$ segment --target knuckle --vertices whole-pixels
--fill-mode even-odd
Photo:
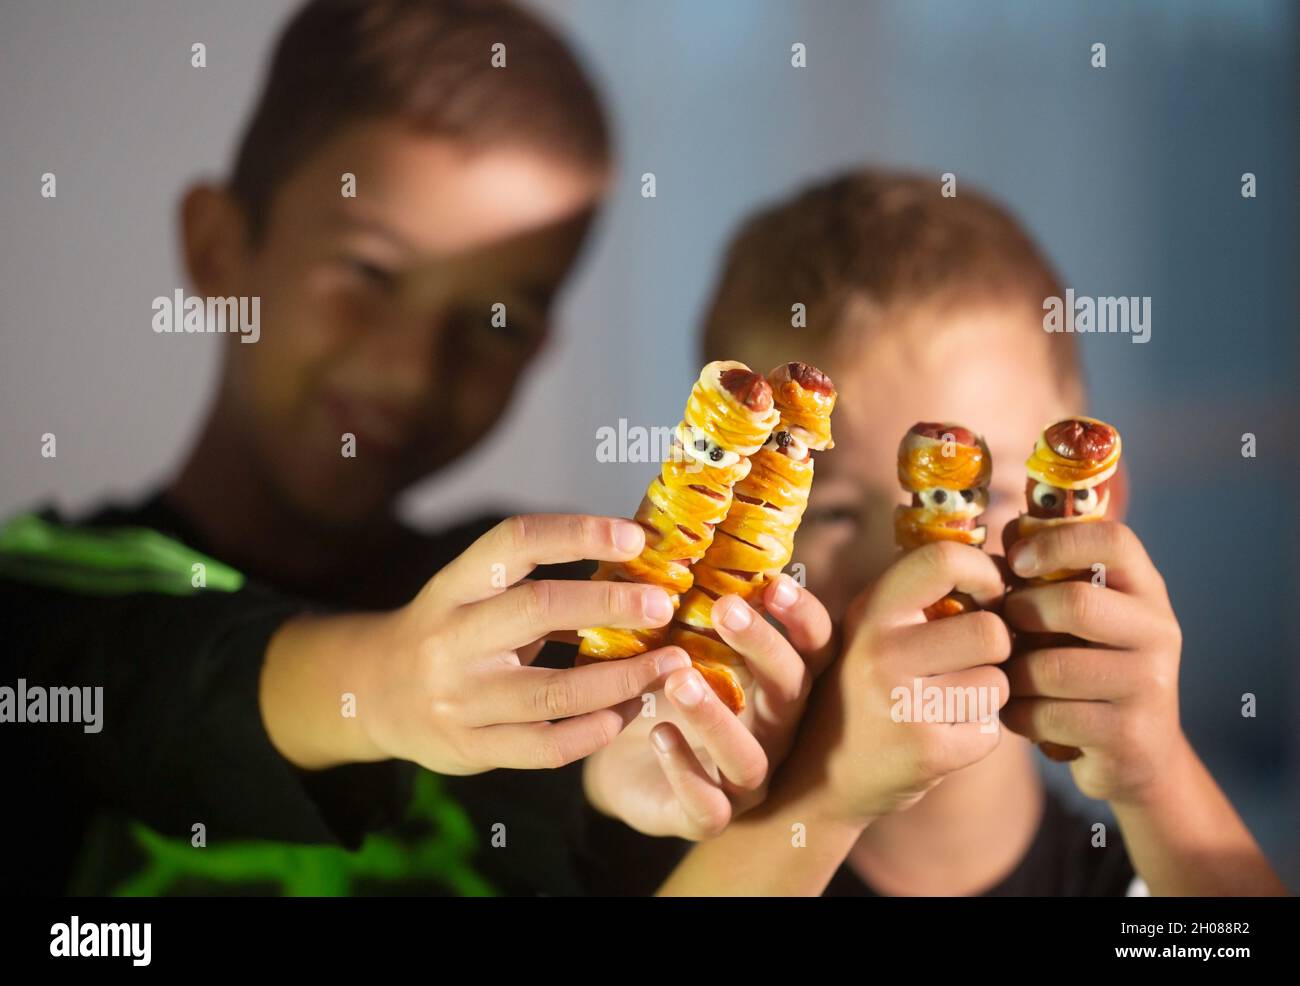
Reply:
[[[578,516],[571,521],[571,530],[576,543],[584,546],[584,554],[593,554],[595,549],[609,545],[613,539],[609,536],[610,522],[589,516]]]
[[[1049,733],[1056,733],[1065,725],[1067,717],[1066,712],[1067,707],[1065,701],[1055,700],[1040,703],[1038,709],[1038,718],[1042,731]]]
[[[992,752],[1001,742],[1001,725],[988,731],[977,731],[975,735],[973,761],[982,759]]]
[[[536,766],[540,769],[557,769],[564,766],[568,763],[567,751],[559,737],[555,735],[546,735],[537,742],[534,753]]]
[[[1011,647],[1010,637],[1002,620],[995,614],[984,610],[971,615],[971,623],[977,638],[978,654],[982,657],[1000,659],[1009,656]]]
[[[719,804],[697,809],[693,814],[690,821],[692,830],[690,836],[693,841],[701,841],[717,837],[725,830],[730,821],[730,813],[729,806]]]
[[[454,698],[441,694],[436,694],[431,698],[429,706],[431,714],[435,722],[449,724],[457,722],[460,716],[461,706]]]
[[[1147,688],[1158,696],[1168,696],[1177,692],[1177,676],[1174,668],[1161,662],[1153,665],[1148,671],[1146,677]]]
[[[471,731],[464,730],[459,728],[444,728],[437,730],[436,735],[453,763],[470,768],[477,768],[482,765],[482,759],[470,738]]]
[[[1113,737],[1113,749],[1125,754],[1145,749],[1145,729],[1141,717],[1133,715],[1118,715],[1108,733]]]
[[[1183,644],[1183,636],[1180,624],[1177,619],[1172,618],[1166,621],[1163,634],[1163,643],[1175,655],[1180,654]]]
[[[730,821],[730,810],[720,807],[709,812],[704,820],[703,833],[706,838],[715,838],[724,832]]]
[[[1113,555],[1130,555],[1144,550],[1138,537],[1129,526],[1117,521],[1104,521],[1100,523],[1104,530],[1105,545]]]
[[[739,788],[746,791],[755,791],[761,787],[767,775],[768,761],[765,753],[760,751],[746,758],[744,762],[737,771],[738,776],[731,778],[734,784]]]
[[[570,714],[575,704],[576,697],[574,688],[566,676],[559,674],[554,674],[535,693],[537,705],[536,711],[548,719],[562,718]]]
[[[514,553],[524,553],[531,544],[536,535],[536,526],[537,518],[533,515],[524,514],[511,517],[501,523],[503,539],[508,550]]]
[[[611,581],[605,581],[593,584],[601,585],[600,603],[605,613],[612,619],[626,613],[634,612],[633,601],[634,597],[638,599],[641,590],[626,583]]]
[[[946,754],[932,737],[918,745],[914,755],[914,760],[917,772],[922,778],[929,779],[940,777],[947,773]],[[934,733],[933,729],[928,728],[924,731],[928,734]]]
[[[1067,678],[1068,672],[1065,655],[1059,650],[1050,650],[1043,653],[1040,659],[1039,676],[1043,685],[1048,688],[1054,690],[1058,689]]]
[[[960,564],[962,556],[962,546],[955,542],[949,541],[940,541],[931,543],[921,548],[919,553],[925,553],[924,561],[935,573],[946,575],[956,569]]]
[[[942,776],[950,770],[951,757],[946,740],[948,729],[945,725],[928,724],[917,730],[917,739],[913,753],[914,761],[919,772],[924,778],[933,778]]]
[[[1010,685],[1009,678],[1005,671],[1000,667],[988,668],[988,680],[986,687],[990,689],[997,689],[998,693],[1001,697],[1001,702],[1005,703],[1010,693]]]
[[[1047,555],[1048,563],[1054,562],[1057,558],[1076,556],[1084,547],[1086,538],[1094,534],[1094,531],[1085,529],[1096,525],[1068,523],[1057,526],[1051,530],[1052,536],[1043,539],[1041,547]]]
[[[552,585],[545,580],[526,583],[519,595],[520,616],[530,625],[540,624],[544,621],[549,611],[552,600]]]
[[[710,739],[720,740],[726,736],[728,723],[727,718],[730,714],[726,707],[714,694],[711,687],[706,686],[704,697],[699,710],[700,717],[698,726],[702,734]]]
[[[1063,612],[1070,624],[1077,627],[1090,625],[1094,620],[1101,595],[1091,583],[1069,582],[1061,586],[1064,593]]]
[[[645,689],[645,685],[657,676],[656,658],[651,657],[636,661],[614,661],[618,672],[616,682],[619,696],[623,698],[638,697]]]

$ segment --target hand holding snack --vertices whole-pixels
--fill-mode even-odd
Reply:
[[[552,768],[581,758],[607,745],[637,712],[639,695],[660,686],[670,673],[689,666],[689,658],[677,648],[664,648],[628,661],[561,670],[529,667],[548,635],[596,624],[633,631],[666,626],[673,610],[668,595],[660,587],[627,583],[576,581],[523,581],[536,566],[585,559],[616,562],[637,557],[644,545],[644,532],[632,521],[588,516],[534,515],[511,518],[492,529],[431,579],[412,602],[392,613],[300,618],[287,623],[271,641],[261,682],[264,714],[272,741],[287,758],[301,767],[320,768],[343,762],[403,758],[443,774],[470,774],[498,767]],[[341,716],[339,703],[352,694],[356,714]],[[304,681],[320,681],[313,694],[303,695]],[[305,679],[299,672],[306,662],[318,671]],[[312,712],[280,716],[281,706]]]
[[[655,699],[654,716],[639,716],[613,743],[584,761],[584,782],[588,799],[598,809],[649,835],[673,835],[697,841],[718,834],[732,819],[762,801],[771,771],[787,754],[814,678],[830,659],[831,620],[821,603],[786,574],[769,582],[761,597],[762,608],[780,622],[784,635],[737,595],[724,596],[712,604],[711,618],[720,639],[744,659],[750,699],[739,716],[732,712],[696,668],[675,672]]]
[[[1049,525],[1010,545],[1008,559],[1013,571],[1031,584],[1011,591],[1004,604],[1004,619],[1019,633],[1055,635],[1051,644],[1017,652],[1006,666],[1014,696],[1002,715],[1006,727],[1040,743],[1081,751],[1070,763],[1073,776],[1083,794],[1115,802],[1141,798],[1176,758],[1190,751],[1179,724],[1177,686],[1182,635],[1161,576],[1133,531],[1119,522],[1100,520],[1091,523]],[[1104,585],[1090,580],[1042,580],[1063,570],[1091,571],[1096,564],[1104,566]]]
[[[829,378],[810,365],[792,361],[774,368],[765,383],[779,418],[771,423],[772,431],[726,495],[727,510],[715,529],[708,523],[694,546],[707,545],[699,559],[682,559],[692,586],[684,595],[668,641],[690,653],[695,668],[669,679],[662,710],[643,718],[602,755],[589,760],[584,769],[588,798],[596,807],[649,834],[674,834],[697,839],[718,833],[732,818],[761,799],[771,764],[784,758],[815,673],[827,654],[832,624],[822,604],[780,572],[791,557],[795,532],[802,517],[813,478],[813,451],[832,447],[829,420],[837,394]],[[759,390],[753,381],[740,379],[742,364],[710,364],[701,376],[697,391],[723,372],[752,394]],[[790,640],[760,616],[766,607],[785,625]],[[655,519],[646,501],[637,519]],[[694,396],[684,426],[692,424]],[[658,484],[673,478],[667,466]]]
[[[1078,417],[1063,419],[1045,428],[1026,463],[1027,479],[1026,490],[1027,512],[1004,530],[1004,541],[1007,548],[1017,539],[1047,528],[1095,522],[1103,519],[1109,510],[1111,481],[1118,468],[1122,446],[1118,430],[1097,419]],[[1061,634],[1022,634],[1017,638],[1017,649],[1024,650],[1085,644],[1079,638]],[[1066,568],[1041,574],[1031,580],[1031,584],[1044,585],[1067,579],[1088,579],[1091,574],[1091,564],[1081,569]],[[1044,741],[1039,747],[1048,758],[1058,761],[1070,761],[1082,755],[1079,749]]]
[[[985,757],[999,742],[998,710],[1008,693],[1006,674],[997,665],[1010,654],[1010,638],[1004,622],[992,612],[977,611],[929,621],[924,611],[954,590],[967,594],[980,606],[995,605],[1005,591],[1002,576],[994,560],[973,546],[945,541],[924,545],[901,556],[851,607],[844,652],[819,683],[787,769],[817,779],[828,815],[864,827],[872,818],[908,807],[950,773]]]

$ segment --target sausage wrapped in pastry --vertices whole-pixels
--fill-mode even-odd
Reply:
[[[991,456],[982,437],[957,424],[922,422],[912,425],[900,444],[898,454],[898,475],[901,486],[912,495],[911,505],[897,507],[895,513],[895,540],[900,547],[909,550],[934,541],[949,540],[976,546],[984,545],[988,531],[977,523],[988,505],[988,488],[992,472]],[[975,610],[979,607],[967,594],[955,592],[924,610],[928,619],[937,619]]]
[[[1093,418],[1075,417],[1059,421],[1044,429],[1026,463],[1028,477],[1026,488],[1027,512],[1020,516],[1017,534],[1022,538],[1049,526],[1096,521],[1105,517],[1110,503],[1110,483],[1118,468],[1122,445],[1119,433],[1113,426]],[[1023,634],[1018,642],[1020,646],[1041,647],[1083,643],[1068,634]],[[1050,759],[1061,761],[1076,759],[1082,752],[1072,747],[1046,742],[1039,746]],[[1046,584],[1090,573],[1061,570],[1030,580],[1030,584]]]
[[[806,363],[792,362],[777,367],[767,376],[781,420],[770,438],[752,458],[750,473],[735,485],[733,501],[708,550],[694,570],[694,586],[684,597],[669,641],[690,653],[695,667],[733,713],[745,708],[745,688],[750,678],[742,658],[721,640],[710,619],[713,602],[725,594],[737,594],[758,610],[764,587],[784,568],[792,556],[794,537],[807,504],[814,468],[812,452],[833,448],[829,420],[838,394],[827,375]]]
[[[668,592],[675,606],[692,583],[691,565],[700,559],[713,541],[714,527],[724,519],[731,504],[733,486],[751,470],[748,458],[764,444],[779,419],[770,387],[763,377],[737,361],[714,361],[705,366],[693,388],[682,420],[675,429],[671,454],[648,489],[635,517],[646,533],[646,546],[638,557],[626,562],[601,564],[592,579],[630,581],[658,585]],[[665,644],[670,627],[647,629],[589,628],[580,631],[580,655],[598,659],[628,658]]]

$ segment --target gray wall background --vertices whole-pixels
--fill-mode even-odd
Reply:
[[[411,494],[410,515],[431,526],[482,504],[627,513],[645,488],[646,466],[594,467],[595,429],[623,418],[648,426],[675,422],[682,395],[662,381],[689,381],[697,370],[693,333],[723,243],[746,211],[824,173],[867,160],[955,174],[998,195],[1020,214],[1078,293],[1152,295],[1155,333],[1145,347],[1116,336],[1085,340],[1094,408],[1123,427],[1135,484],[1134,523],[1167,576],[1185,631],[1183,719],[1196,745],[1293,883],[1300,886],[1297,636],[1300,465],[1297,460],[1296,230],[1297,12],[1285,2],[958,2],[543,0],[537,4],[578,43],[604,88],[619,136],[623,175],[562,313],[563,332],[493,441],[454,471]],[[189,179],[223,171],[275,31],[294,4],[280,0],[8,0],[0,23],[0,513],[49,499],[76,511],[109,496],[133,496],[165,476],[194,430],[215,377],[215,340],[154,335],[149,329],[150,300],[182,284],[175,252],[175,200]],[[638,175],[656,172],[658,199],[639,197]],[[1242,692],[1259,696],[1259,719],[1239,717]],[[58,434],[58,459],[39,457],[39,435]],[[39,175],[58,174],[58,199],[40,198]],[[809,68],[789,67],[792,42],[808,45]],[[1242,172],[1258,175],[1258,199],[1239,197]],[[1108,68],[1089,67],[1092,42],[1107,43]],[[1239,456],[1242,432],[1258,435],[1258,459]],[[190,68],[190,44],[207,44],[208,68]]]

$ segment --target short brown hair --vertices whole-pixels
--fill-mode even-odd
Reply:
[[[804,342],[816,348],[846,331],[870,332],[872,325],[845,325],[848,310],[896,314],[900,307],[984,301],[1024,302],[1040,309],[1045,298],[1064,294],[1054,270],[1016,220],[995,202],[963,184],[957,196],[943,197],[938,179],[865,168],[816,185],[748,219],[732,242],[706,322],[704,345],[708,359],[727,349],[737,312],[747,314],[746,326],[789,326],[793,302],[805,304],[808,320]],[[1049,352],[1060,381],[1078,387],[1081,375],[1073,334],[1050,335]]]
[[[506,0],[312,0],[299,10],[280,35],[258,103],[239,144],[229,186],[246,210],[254,238],[263,230],[273,192],[307,157],[347,124],[366,118],[397,117],[421,131],[481,145],[507,142],[532,146],[585,164],[608,165],[610,134],[593,85],[564,41],[540,20]],[[492,67],[493,45],[505,44],[506,67]]]

